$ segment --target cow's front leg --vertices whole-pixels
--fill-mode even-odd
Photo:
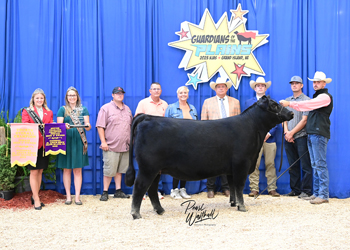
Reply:
[[[165,211],[162,207],[159,200],[158,195],[158,185],[160,178],[160,174],[158,174],[154,180],[149,188],[148,192],[149,196],[150,199],[153,207],[156,212],[160,215],[162,215]]]

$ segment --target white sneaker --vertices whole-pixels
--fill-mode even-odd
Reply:
[[[171,191],[170,196],[174,199],[182,199],[181,194],[180,196],[179,189],[177,188],[175,189],[171,189]]]
[[[164,197],[158,190],[158,196],[159,200],[164,199]]]
[[[179,191],[179,194],[182,198],[187,199],[191,198],[191,196],[187,194],[186,189],[185,188],[181,188]]]

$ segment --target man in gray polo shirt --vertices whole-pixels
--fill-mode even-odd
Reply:
[[[285,148],[289,164],[291,165],[308,150],[307,141],[307,134],[305,130],[307,119],[308,111],[303,112],[294,110],[289,107],[286,108],[294,112],[294,118],[288,122],[284,122]],[[309,197],[312,193],[312,170],[309,153],[307,153],[289,170],[290,176],[290,182],[291,192],[284,196],[298,196],[298,198]],[[291,88],[293,92],[293,96],[287,98],[286,101],[300,101],[309,100],[310,98],[302,93],[303,86],[302,79],[298,76],[293,76],[290,82]],[[301,162],[301,168],[299,167]]]
[[[114,177],[116,190],[114,194],[114,198],[129,198],[130,196],[125,194],[121,189],[121,185],[122,173],[125,173],[129,164],[129,149],[131,125],[133,117],[130,108],[123,103],[124,95],[124,90],[120,87],[115,87],[112,92],[112,101],[102,106],[98,114],[96,125],[101,142],[100,148],[103,150],[103,162],[104,160],[103,172],[104,176],[103,180],[104,186],[103,193],[100,199],[102,201],[108,201],[108,189],[112,179]]]

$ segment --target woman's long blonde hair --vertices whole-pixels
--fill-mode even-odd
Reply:
[[[30,108],[33,110],[34,110],[34,99],[35,95],[40,94],[42,94],[44,98],[43,108],[44,107],[47,111],[51,111],[50,110],[47,105],[47,103],[46,96],[44,92],[41,88],[37,88],[33,93],[29,103]]]
[[[76,109],[77,110],[76,115],[79,116],[80,116],[80,110],[81,109],[77,108],[81,106],[81,99],[79,94],[77,90],[72,86],[67,89],[65,97],[65,116],[69,116],[71,114],[72,110],[72,109],[69,104],[68,97],[68,93],[69,91],[73,91],[75,92],[77,96]]]

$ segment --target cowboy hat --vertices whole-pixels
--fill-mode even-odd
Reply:
[[[226,79],[221,78],[217,78],[216,82],[212,82],[211,81],[210,86],[215,92],[215,89],[216,85],[221,84],[226,84],[226,85],[228,89],[232,86],[232,82],[231,81],[227,81],[226,83]]]
[[[255,89],[255,85],[258,84],[264,84],[266,85],[266,89],[268,89],[271,85],[271,81],[265,82],[265,79],[263,77],[259,77],[255,80],[257,81],[251,80],[250,82],[250,86],[253,90]]]
[[[330,78],[326,78],[326,77],[325,73],[324,73],[320,71],[316,71],[316,72],[313,79],[307,78],[311,81],[326,81],[324,82],[329,83],[333,80]]]

